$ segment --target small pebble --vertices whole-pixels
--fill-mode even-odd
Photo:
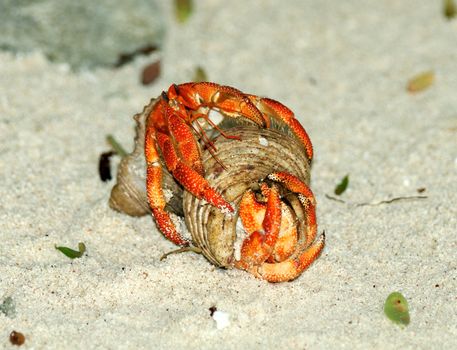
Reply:
[[[214,311],[212,316],[216,323],[216,326],[218,330],[221,330],[229,326],[230,324],[229,318],[229,314],[225,312],[219,311],[215,310],[217,311]]]
[[[24,344],[25,340],[25,336],[21,333],[13,330],[10,334],[9,338],[11,343],[14,345],[20,346],[20,345]]]
[[[268,147],[268,140],[266,138],[259,136],[259,142],[261,145],[266,147],[267,145]]]

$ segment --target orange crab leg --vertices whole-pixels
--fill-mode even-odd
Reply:
[[[300,123],[295,117],[294,113],[288,108],[281,103],[275,100],[268,98],[263,98],[253,95],[246,95],[261,112],[274,117],[280,120],[290,127],[290,128],[304,145],[308,159],[312,161],[313,155],[313,147],[310,139],[306,131]]]
[[[177,115],[177,111],[173,111],[169,106],[166,112],[167,113],[169,130],[175,142],[177,150],[181,156],[180,159],[187,165],[193,169],[199,174],[203,176],[204,174],[204,170],[198,145],[194,137],[191,127],[184,122],[184,118]]]
[[[162,166],[160,162],[160,157],[158,153],[153,135],[155,132],[154,128],[150,125],[147,126],[145,138],[145,155],[147,166],[147,171],[146,184],[148,201],[151,208],[152,214],[159,230],[164,234],[166,238],[173,242],[174,244],[183,246],[190,244],[187,240],[183,238],[176,228],[169,214],[164,210],[166,203],[162,187]]]
[[[273,250],[267,260],[269,262],[282,261],[286,259],[294,252],[297,242],[297,234],[296,219],[293,215],[289,206],[284,203],[281,203],[281,218],[279,235],[275,244]],[[249,235],[256,231],[262,230],[262,226],[266,213],[266,204],[256,201],[255,194],[251,191],[247,191],[243,196],[239,205],[239,213],[244,229]],[[260,186],[262,194],[266,198],[268,198],[270,190],[267,184],[263,182]]]
[[[299,179],[295,176],[289,173],[285,172],[276,172],[268,175],[267,178],[273,181],[281,183],[289,190],[296,193],[299,200],[305,210],[305,214],[307,226],[306,243],[306,247],[310,245],[315,239],[317,232],[317,225],[315,208],[316,202],[313,194],[309,187],[305,184]]]
[[[280,228],[281,218],[281,204],[278,189],[274,185],[270,190],[266,206],[266,210],[262,224],[263,232],[257,230],[244,240],[241,250],[241,258],[236,264],[237,267],[250,271],[254,268],[255,269],[269,257],[277,240]],[[254,212],[251,210],[245,210],[253,208],[242,208],[249,203],[254,203],[255,201],[252,191],[248,191],[243,197],[242,201],[246,202],[240,204],[241,215]],[[248,227],[250,225],[249,220],[256,220],[248,215],[244,219]]]
[[[171,138],[167,135],[163,133],[157,132],[156,136],[158,144],[164,158],[165,164],[172,175],[185,189],[198,198],[203,198],[211,204],[224,211],[230,212],[234,211],[233,207],[213,188],[209,184],[207,180],[197,171],[191,167],[185,159],[180,158],[174,146]],[[170,132],[175,138],[176,143],[186,145],[188,140],[187,135],[183,130],[190,127],[180,118],[172,114],[169,117]],[[184,155],[181,152],[181,157]],[[178,150],[180,150],[178,145]]]
[[[249,119],[258,125],[264,127],[269,127],[269,119],[265,117],[246,95],[240,91],[232,87],[220,85],[215,83],[205,82],[198,83],[187,83],[179,85],[171,85],[167,94],[170,99],[177,100],[187,108],[196,111],[202,107],[211,108],[217,108],[223,114],[235,118],[242,116]]]
[[[303,251],[295,258],[291,258],[279,263],[264,263],[257,269],[257,276],[270,282],[283,282],[292,280],[296,278],[313,262],[317,259],[325,245],[325,233],[323,233],[312,245]]]

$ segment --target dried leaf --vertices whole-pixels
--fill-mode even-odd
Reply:
[[[384,312],[389,319],[393,322],[404,326],[408,325],[410,321],[409,309],[408,304],[406,300],[402,294],[398,292],[392,292],[387,298],[384,307]]]
[[[341,195],[347,189],[349,182],[349,175],[346,175],[341,181],[335,188],[334,193],[337,195]]]
[[[81,242],[78,245],[78,247],[79,251],[76,251],[70,248],[61,246],[55,246],[56,249],[60,251],[65,255],[71,259],[79,258],[83,255],[86,250],[85,244]]]
[[[148,55],[153,52],[158,50],[158,46],[154,45],[145,45],[147,46],[141,47],[131,52],[121,53],[119,56],[118,60],[114,65],[115,68],[119,68],[132,61],[138,56],[141,55]]]
[[[127,153],[125,150],[117,141],[113,136],[109,134],[109,135],[106,136],[106,140],[108,143],[112,148],[119,156],[124,157],[128,154]]]
[[[104,182],[108,181],[112,179],[111,171],[111,167],[110,160],[111,156],[115,154],[113,151],[108,151],[110,152],[105,152],[100,155],[99,160],[99,164],[98,168],[100,179]]]
[[[175,16],[178,22],[182,23],[186,22],[192,13],[193,11],[193,4],[192,0],[176,0],[174,1],[175,9]]]
[[[455,17],[457,13],[457,8],[453,0],[444,0],[443,5],[443,13],[446,18],[450,20],[451,19]]]
[[[427,71],[417,75],[410,80],[409,81],[407,85],[407,89],[408,91],[413,93],[422,91],[428,88],[433,84],[435,77],[435,75],[433,71]]]
[[[194,77],[193,77],[192,81],[197,82],[204,82],[208,81],[208,78],[206,73],[203,67],[199,66],[197,66],[194,73]]]
[[[151,84],[153,82],[160,76],[161,67],[161,63],[159,59],[158,61],[152,63],[144,67],[141,77],[142,77],[142,84],[145,85]]]

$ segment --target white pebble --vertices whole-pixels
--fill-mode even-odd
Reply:
[[[214,311],[213,315],[212,316],[216,323],[216,327],[220,330],[225,328],[229,326],[230,324],[229,318],[229,314],[225,312],[219,311]]]
[[[259,143],[263,146],[268,146],[268,140],[266,138],[259,136]]]

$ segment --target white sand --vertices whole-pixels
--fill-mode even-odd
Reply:
[[[139,85],[138,72],[147,60],[140,59],[123,69],[74,74],[63,65],[50,64],[38,53],[17,57],[0,52],[0,301],[10,295],[16,302],[17,315],[13,319],[0,314],[0,348],[12,348],[7,338],[12,329],[24,333],[27,348],[41,349],[68,348],[189,348],[241,348],[327,349],[331,348],[426,349],[457,349],[457,207],[457,22],[443,19],[439,1],[288,1],[282,8],[277,1],[228,1],[200,0],[194,16],[187,25],[178,27],[171,18],[168,39],[163,58],[163,75],[151,88]],[[159,261],[160,255],[174,248],[156,230],[150,217],[135,219],[114,212],[106,205],[113,182],[102,184],[97,175],[98,154],[108,149],[104,141],[105,135],[112,132],[122,144],[131,147],[133,139],[133,114],[171,83],[190,80],[196,65],[203,65],[213,81],[280,100],[295,111],[312,138],[316,154],[312,174],[312,188],[317,197],[319,228],[327,232],[327,246],[321,258],[295,282],[272,285],[238,270],[226,271],[213,267],[203,257],[191,253],[170,256],[166,261]],[[334,202],[325,197],[345,174],[350,174],[350,186],[342,198],[351,203],[378,201],[398,196],[417,195],[416,188],[425,187],[427,199],[361,207]],[[399,290],[410,302],[411,324],[404,330],[388,321],[381,310],[388,293]],[[405,91],[405,82],[416,73],[431,69],[436,72],[436,83],[428,90],[412,96]],[[79,241],[85,242],[89,253],[73,262],[54,249],[54,244],[76,247]],[[213,306],[229,315],[230,325],[219,331],[208,309]]]

